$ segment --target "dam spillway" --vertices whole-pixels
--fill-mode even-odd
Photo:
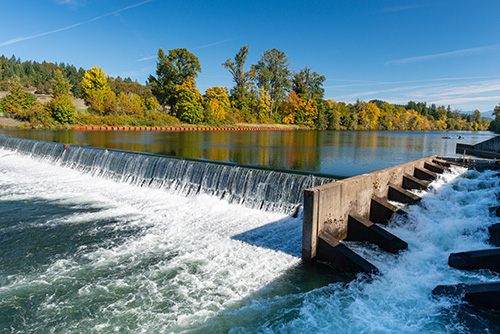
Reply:
[[[140,186],[166,190],[173,193],[188,196],[199,194],[207,194],[224,200],[230,203],[243,205],[247,207],[268,211],[290,214],[296,213],[302,203],[304,189],[334,181],[329,178],[264,169],[244,167],[232,164],[170,157],[144,153],[103,149],[85,146],[73,145],[14,138],[0,137],[0,147],[27,155],[96,176]]]

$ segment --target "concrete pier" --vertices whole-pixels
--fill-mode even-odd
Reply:
[[[442,295],[461,296],[462,299],[471,303],[488,308],[496,309],[500,309],[500,282],[491,282],[489,283],[463,284],[447,285],[441,285],[436,287],[432,292],[433,295]]]
[[[496,249],[479,250],[466,252],[454,253],[450,254],[448,262],[449,266],[457,269],[466,270],[472,270],[487,269],[495,272],[500,273],[500,248],[494,248]]]
[[[350,272],[360,272],[374,273],[373,265],[361,261],[356,253],[346,251],[346,246],[341,247],[342,240],[351,241],[365,241],[370,242],[391,253],[396,253],[407,248],[406,242],[391,234],[380,226],[387,224],[394,214],[406,214],[387,200],[397,201],[406,204],[417,203],[420,198],[407,190],[412,189],[424,189],[428,186],[429,182],[437,177],[437,173],[444,173],[447,169],[435,155],[425,158],[388,168],[311,188],[304,191],[303,233],[302,258],[307,261],[318,261],[325,262],[343,271]]]

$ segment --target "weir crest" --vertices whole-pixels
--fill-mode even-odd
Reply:
[[[199,194],[206,194],[214,196],[232,203],[263,210],[291,214],[295,213],[302,204],[304,189],[335,181],[329,178],[283,172],[265,169],[249,168],[231,164],[178,158],[145,153],[111,150],[91,147],[39,141],[15,138],[0,137],[0,147],[27,155],[96,176],[140,186],[166,190],[173,193],[188,196]]]

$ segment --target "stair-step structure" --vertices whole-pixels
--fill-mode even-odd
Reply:
[[[342,180],[305,190],[304,199],[303,243],[302,258],[307,261],[318,261],[327,264],[336,269],[344,272],[355,273],[359,272],[372,273],[377,272],[376,267],[351,250],[347,251],[348,247],[341,241],[359,241],[372,243],[384,250],[391,253],[397,253],[406,249],[408,244],[385,229],[388,224],[395,215],[406,216],[406,212],[393,203],[397,202],[406,205],[411,205],[419,202],[421,198],[409,190],[425,190],[438,175],[449,171],[451,166],[460,164],[440,159],[434,156]]]

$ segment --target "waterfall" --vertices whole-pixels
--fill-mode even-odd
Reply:
[[[200,194],[212,195],[229,202],[263,210],[290,214],[296,212],[302,202],[304,189],[334,181],[332,179],[303,174],[297,174],[266,169],[244,167],[232,164],[179,158],[143,153],[103,149],[85,146],[72,145],[15,138],[0,137],[0,147],[39,159],[73,169],[96,176],[145,187],[161,189],[185,196]]]

